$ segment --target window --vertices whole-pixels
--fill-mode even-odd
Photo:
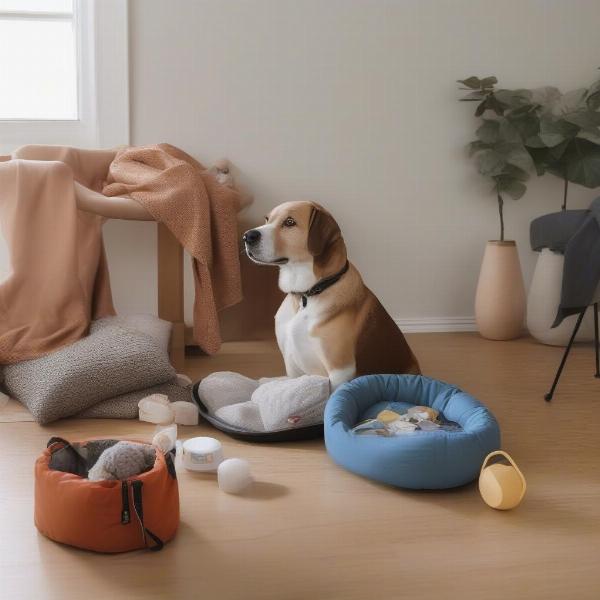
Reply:
[[[127,0],[0,0],[0,155],[24,144],[60,144],[84,147],[105,147],[128,143],[129,123],[127,28]]]
[[[72,0],[0,0],[0,70],[4,92],[0,96],[0,119],[17,120],[76,120],[79,114],[77,76],[78,66],[74,9]]]

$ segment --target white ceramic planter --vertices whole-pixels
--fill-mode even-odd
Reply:
[[[560,302],[564,259],[564,255],[552,251],[545,247],[539,254],[529,291],[527,303],[527,327],[531,336],[544,344],[558,346],[566,346],[574,328],[577,315],[573,315],[567,318],[557,327],[552,330],[551,326],[554,321]],[[588,309],[584,318],[575,341],[584,342],[594,341],[593,321],[593,309]]]
[[[523,333],[526,303],[526,296],[516,242],[512,241],[489,241],[486,246],[477,287],[475,303],[475,314],[478,330],[483,337],[495,340],[507,340],[517,338]]]

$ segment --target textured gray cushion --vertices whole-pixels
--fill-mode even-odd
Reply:
[[[153,315],[147,314],[134,314],[121,316],[105,317],[92,322],[90,328],[90,335],[108,326],[115,325],[119,325],[124,328],[148,335],[155,340],[165,353],[168,353],[172,326],[170,322],[161,319]]]
[[[4,384],[9,395],[25,404],[36,420],[41,424],[79,413],[100,401],[133,391],[143,389],[172,380],[176,374],[163,349],[149,336],[118,325],[108,325],[73,344],[41,358],[5,366],[4,371]]]
[[[142,399],[152,394],[166,394],[171,402],[180,401],[191,401],[191,386],[183,387],[176,383],[168,382],[145,389],[131,392],[99,402],[91,407],[76,415],[77,418],[118,419],[133,419],[138,417],[138,402]]]

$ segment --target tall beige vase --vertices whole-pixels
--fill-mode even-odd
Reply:
[[[475,307],[476,324],[481,335],[486,338],[496,340],[507,340],[519,337],[523,332],[526,307],[526,295],[516,242],[512,241],[487,241],[476,292]]]

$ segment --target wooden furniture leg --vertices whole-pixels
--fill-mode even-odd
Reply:
[[[158,223],[157,229],[158,289],[158,314],[159,318],[172,322],[172,330],[170,348],[170,359],[177,372],[184,372],[185,362],[184,288],[183,255],[183,248],[164,224]]]

